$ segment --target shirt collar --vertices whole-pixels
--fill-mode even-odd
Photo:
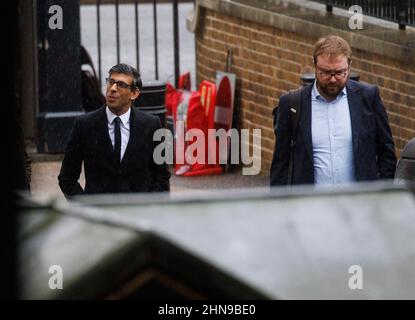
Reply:
[[[313,87],[312,90],[312,100],[319,100],[326,101],[326,100],[319,92],[317,88],[317,81],[314,81]],[[346,85],[338,95],[335,100],[337,100],[346,95],[348,95],[347,94]]]
[[[131,108],[129,108],[127,112],[126,112],[120,116],[119,116],[123,125],[126,126],[129,122],[131,110]],[[106,108],[106,113],[109,125],[110,124],[112,124],[114,120],[117,116],[110,110],[108,106]]]

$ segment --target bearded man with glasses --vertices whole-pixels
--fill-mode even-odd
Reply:
[[[124,64],[117,64],[109,70],[106,92],[106,105],[96,110],[83,115],[76,119],[67,145],[58,180],[60,188],[66,197],[84,194],[109,193],[154,192],[169,191],[169,185],[170,173],[166,163],[159,164],[154,161],[153,153],[159,142],[153,141],[153,133],[162,127],[158,117],[145,113],[133,107],[133,101],[138,98],[142,87],[142,83],[139,72],[131,66]],[[84,165],[85,181],[85,189],[78,182],[80,176],[82,164]]]
[[[275,127],[276,142],[270,172],[270,186],[292,184],[338,185],[362,181],[381,179],[393,179],[396,166],[395,148],[386,112],[377,86],[357,82],[349,79],[352,51],[348,43],[341,37],[331,35],[320,39],[316,42],[313,55],[315,70],[315,82],[291,93],[281,96],[276,110]]]

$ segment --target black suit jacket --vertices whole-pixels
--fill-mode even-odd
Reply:
[[[78,117],[75,121],[69,141],[66,148],[59,177],[59,186],[66,196],[82,194],[107,193],[121,193],[163,191],[169,191],[169,183],[170,173],[166,164],[158,165],[153,160],[153,151],[159,142],[153,142],[153,132],[162,127],[159,118],[145,113],[132,107],[130,117],[130,135],[128,144],[123,157],[119,166],[116,165],[113,148],[108,131],[108,122],[104,106],[97,110]],[[84,163],[85,181],[85,190],[83,190],[78,181],[80,175],[82,162]]]
[[[351,119],[353,149],[356,181],[383,179],[393,179],[396,165],[395,148],[386,112],[380,97],[378,87],[350,80],[346,84],[347,95]],[[314,176],[311,124],[311,93],[313,84],[303,87],[301,94],[301,107],[296,144],[293,155],[293,184],[314,184]],[[291,125],[289,112],[290,108],[287,95],[282,95],[277,110],[278,116],[275,148],[271,166],[270,179],[270,185],[287,185]]]

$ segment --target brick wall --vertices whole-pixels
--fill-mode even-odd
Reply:
[[[233,71],[237,77],[235,104],[235,127],[249,129],[260,128],[262,132],[262,155],[261,174],[268,174],[274,145],[274,137],[271,112],[281,94],[301,85],[300,74],[306,72],[313,72],[312,56],[313,46],[318,37],[303,36],[299,34],[278,29],[274,27],[223,14],[206,8],[201,16],[200,29],[196,34],[196,65],[198,82],[205,79],[214,81],[216,70],[225,71],[227,49],[233,49]],[[359,72],[361,81],[379,85],[382,98],[388,113],[399,157],[402,149],[409,139],[415,137],[415,66],[371,53],[355,49],[353,53],[352,71]]]

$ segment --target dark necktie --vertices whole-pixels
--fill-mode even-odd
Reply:
[[[121,154],[121,130],[120,125],[121,119],[118,117],[117,116],[114,120],[114,125],[115,123],[114,130],[114,148],[116,164],[118,165],[120,164]]]

